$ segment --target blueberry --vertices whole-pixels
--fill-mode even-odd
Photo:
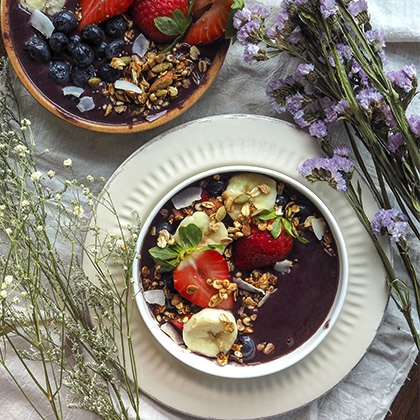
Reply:
[[[122,40],[115,40],[108,44],[105,51],[106,58],[110,60],[115,57],[118,57],[121,53],[123,49],[124,45],[124,41]]]
[[[295,203],[299,206],[299,210],[296,214],[296,215],[301,223],[305,221],[307,217],[311,216],[314,212],[313,206],[308,202],[298,202],[300,203]]]
[[[93,47],[94,53],[96,58],[99,59],[104,58],[106,54],[106,50],[107,44],[106,42],[102,42],[101,44],[95,47]]]
[[[107,35],[108,35],[113,38],[117,38],[124,34],[128,27],[126,20],[120,15],[112,18],[106,21],[104,25],[104,29]]]
[[[160,231],[164,230],[165,229],[170,233],[174,233],[174,226],[171,224],[167,222],[163,222],[157,226],[156,229],[156,235],[158,236]]]
[[[284,193],[283,194],[279,194],[277,195],[275,203],[277,206],[284,207],[287,205],[290,200],[290,198],[288,194]]]
[[[173,270],[168,271],[160,272],[161,274],[161,279],[163,282],[165,287],[169,290],[173,292],[177,292],[176,291],[174,287],[173,276]]]
[[[104,82],[108,83],[112,83],[122,77],[123,73],[123,71],[118,69],[113,68],[110,64],[111,63],[107,63],[103,65],[98,69],[98,75]]]
[[[246,335],[239,336],[238,343],[242,345],[241,352],[243,356],[242,358],[244,361],[248,361],[252,360],[255,356],[256,352],[256,347],[254,342],[250,336]]]
[[[96,47],[100,45],[104,40],[104,33],[100,27],[95,24],[91,24],[84,27],[81,32],[81,40],[85,43],[93,47]]]
[[[85,87],[89,80],[95,76],[95,70],[93,66],[94,65],[91,65],[87,67],[76,67],[78,66],[73,67],[71,74],[72,82],[73,80],[74,85],[81,87]]]
[[[57,31],[64,32],[62,33],[69,34],[77,28],[78,24],[78,20],[76,16],[72,11],[66,10],[62,10],[56,14],[53,20],[53,24]]]
[[[95,58],[94,52],[92,48],[89,46],[83,43],[79,43],[72,48],[71,55],[76,65],[80,67],[86,67],[92,64]]]
[[[63,85],[67,84],[69,82],[70,78],[71,71],[71,67],[67,62],[58,60],[56,61],[52,61],[49,68],[48,75],[52,80],[58,84]]]
[[[54,32],[51,36],[49,40],[49,45],[52,51],[57,54],[63,53],[67,48],[69,41],[69,39],[66,34],[65,34],[61,32]]]
[[[226,188],[227,186],[227,180],[222,178],[218,179],[212,179],[206,184],[205,189],[209,195],[211,197],[215,197],[221,195]]]
[[[35,35],[34,34],[24,45],[24,49],[29,55],[33,59],[40,62],[46,62],[50,61],[52,57],[51,52],[48,45],[46,41]]]
[[[69,38],[69,40],[67,48],[68,53],[71,55],[74,50],[79,46],[81,42],[81,38],[79,35],[75,34]]]

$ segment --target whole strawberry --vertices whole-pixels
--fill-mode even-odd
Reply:
[[[134,0],[129,12],[131,17],[142,33],[148,38],[158,43],[167,43],[172,41],[176,38],[184,33],[191,23],[191,19],[188,14],[189,8],[189,0]]]
[[[239,238],[235,243],[234,248],[234,258],[235,268],[239,270],[250,270],[272,265],[279,261],[283,260],[292,250],[294,242],[293,236],[283,229],[277,238],[274,238],[269,230],[260,230],[256,225],[252,225],[250,235]]]

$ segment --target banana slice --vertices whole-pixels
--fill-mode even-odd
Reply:
[[[224,240],[228,239],[228,232],[225,225],[223,223],[215,221],[209,216],[205,213],[201,211],[197,211],[191,215],[184,218],[181,222],[176,231],[174,235],[175,241],[179,242],[179,228],[190,224],[194,224],[200,228],[203,232],[203,236],[201,241],[200,246],[204,246],[210,244],[222,244]]]
[[[185,345],[192,351],[201,354],[205,356],[214,358],[221,352],[225,354],[229,351],[236,339],[238,332],[235,319],[232,313],[228,311],[214,308],[205,308],[195,314],[184,324],[183,333],[183,338]]]
[[[66,1],[67,0],[21,0],[20,4],[26,9],[31,12],[38,10],[52,16],[62,10]]]
[[[223,195],[225,202],[225,206],[230,216],[233,220],[237,220],[241,214],[248,216],[250,211],[251,204],[257,209],[270,209],[274,206],[277,194],[276,183],[272,178],[261,174],[253,173],[245,173],[236,175],[231,178]]]

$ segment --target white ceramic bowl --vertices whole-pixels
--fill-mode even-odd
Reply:
[[[143,320],[155,339],[173,356],[186,365],[208,374],[228,378],[248,378],[264,376],[283,370],[297,363],[314,350],[325,338],[334,325],[340,313],[345,300],[348,281],[348,262],[345,242],[339,227],[332,214],[319,197],[302,184],[290,177],[272,170],[250,166],[226,166],[203,172],[185,180],[172,190],[164,194],[151,213],[144,222],[138,239],[136,251],[140,253],[143,242],[150,229],[152,221],[165,203],[184,188],[201,179],[218,173],[245,172],[254,172],[266,175],[276,180],[286,183],[303,195],[318,209],[327,223],[336,243],[339,262],[339,275],[337,291],[330,310],[321,325],[308,340],[292,351],[276,359],[267,362],[256,364],[245,364],[229,363],[225,366],[221,366],[214,360],[189,351],[182,346],[177,344],[165,333],[161,329],[144,298],[143,293],[139,260],[135,260],[133,264],[134,289],[137,305]]]

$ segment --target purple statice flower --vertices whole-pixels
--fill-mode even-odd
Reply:
[[[269,98],[269,102],[273,109],[278,113],[282,113],[286,112],[286,108],[284,102],[284,98],[280,97],[279,93],[281,89],[285,84],[284,80],[280,79],[279,80],[275,80],[269,83],[266,88],[266,94]]]
[[[328,18],[333,15],[337,13],[338,9],[338,7],[335,0],[320,0],[320,9],[322,17],[326,20]]]
[[[289,23],[290,22],[290,18],[287,10],[283,9],[275,16],[273,25],[267,29],[266,34],[267,37],[271,39],[275,39],[279,33],[283,33],[284,32],[286,27]]]
[[[242,26],[243,25],[248,22],[251,21],[252,17],[251,11],[249,9],[244,7],[243,9],[237,11],[233,17],[233,25],[235,29],[240,30]]]
[[[242,26],[237,33],[238,42],[242,45],[246,46],[248,43],[257,44],[259,43],[259,32],[261,27],[261,23],[256,20],[251,20]]]
[[[314,64],[304,63],[302,63],[297,66],[296,73],[299,76],[306,76],[310,74],[314,71],[315,67]]]
[[[406,93],[409,93],[413,88],[413,81],[416,80],[416,69],[414,65],[410,65],[408,66],[404,66],[403,70],[397,71],[392,71],[385,74],[392,84],[401,89]]]
[[[319,120],[312,123],[309,127],[309,134],[314,137],[323,138],[327,136],[327,127],[324,121],[323,120]]]
[[[300,26],[295,26],[292,32],[288,35],[287,40],[292,44],[298,45],[302,38],[302,36],[301,30]]]
[[[354,0],[349,3],[348,7],[348,11],[353,15],[351,16],[357,17],[360,13],[367,12],[368,6],[366,0]]]
[[[373,88],[367,88],[358,92],[356,96],[357,102],[358,102],[362,109],[369,110],[369,109],[373,104],[381,102],[383,100],[383,96],[380,92]]]
[[[248,8],[244,8],[236,12],[233,18],[233,25],[235,29],[240,30],[242,26],[252,21],[256,21],[261,22],[268,18],[270,16],[270,12],[264,6],[258,5],[252,5]]]
[[[408,117],[408,122],[410,126],[410,128],[413,134],[420,137],[420,116],[416,115],[412,115]]]
[[[374,51],[376,51],[380,57],[382,62],[383,66],[386,66],[388,64],[388,60],[386,55],[385,53],[385,49],[386,45],[383,32],[379,30],[375,29],[364,32],[366,33],[365,34],[365,38],[372,44]]]
[[[286,102],[286,106],[291,115],[295,115],[298,111],[301,111],[304,105],[305,101],[304,96],[300,93],[298,92],[294,94],[287,97]]]
[[[339,146],[334,152],[333,156],[331,158],[325,157],[317,157],[305,160],[298,168],[298,172],[312,182],[319,181],[324,181],[328,182],[330,186],[339,191],[343,192],[347,192],[347,183],[351,178],[353,172],[354,166],[353,162],[346,155],[350,152],[343,146]]]
[[[334,107],[334,111],[340,116],[344,116],[350,109],[350,105],[347,99],[342,99],[336,103],[333,107]]]
[[[351,70],[349,74],[349,79],[357,78],[358,82],[359,85],[363,87],[368,87],[369,85],[369,79],[366,73],[363,69],[359,62],[355,59],[353,59],[351,63]]]
[[[378,211],[372,220],[371,225],[372,232],[376,236],[381,236],[385,234],[389,234],[391,241],[398,242],[402,240],[405,240],[405,236],[407,227],[407,216],[399,210],[395,208],[389,209],[382,209]]]
[[[251,64],[252,62],[257,61],[261,51],[257,44],[247,43],[244,48],[244,60],[247,64]]]
[[[405,143],[404,139],[400,131],[396,133],[390,134],[388,138],[387,145],[388,150],[389,150],[394,153],[399,149],[399,147]]]
[[[350,150],[347,146],[343,145],[338,145],[334,150],[333,154],[336,156],[347,158],[350,156]]]
[[[300,110],[299,110],[293,114],[294,121],[302,128],[304,128],[308,127],[309,124],[306,118],[305,113],[303,109],[302,109]]]
[[[324,121],[327,123],[332,123],[336,122],[338,118],[337,113],[335,109],[336,102],[335,102],[330,98],[326,96],[319,98],[319,102],[321,107],[324,111],[325,115],[325,117]]]

